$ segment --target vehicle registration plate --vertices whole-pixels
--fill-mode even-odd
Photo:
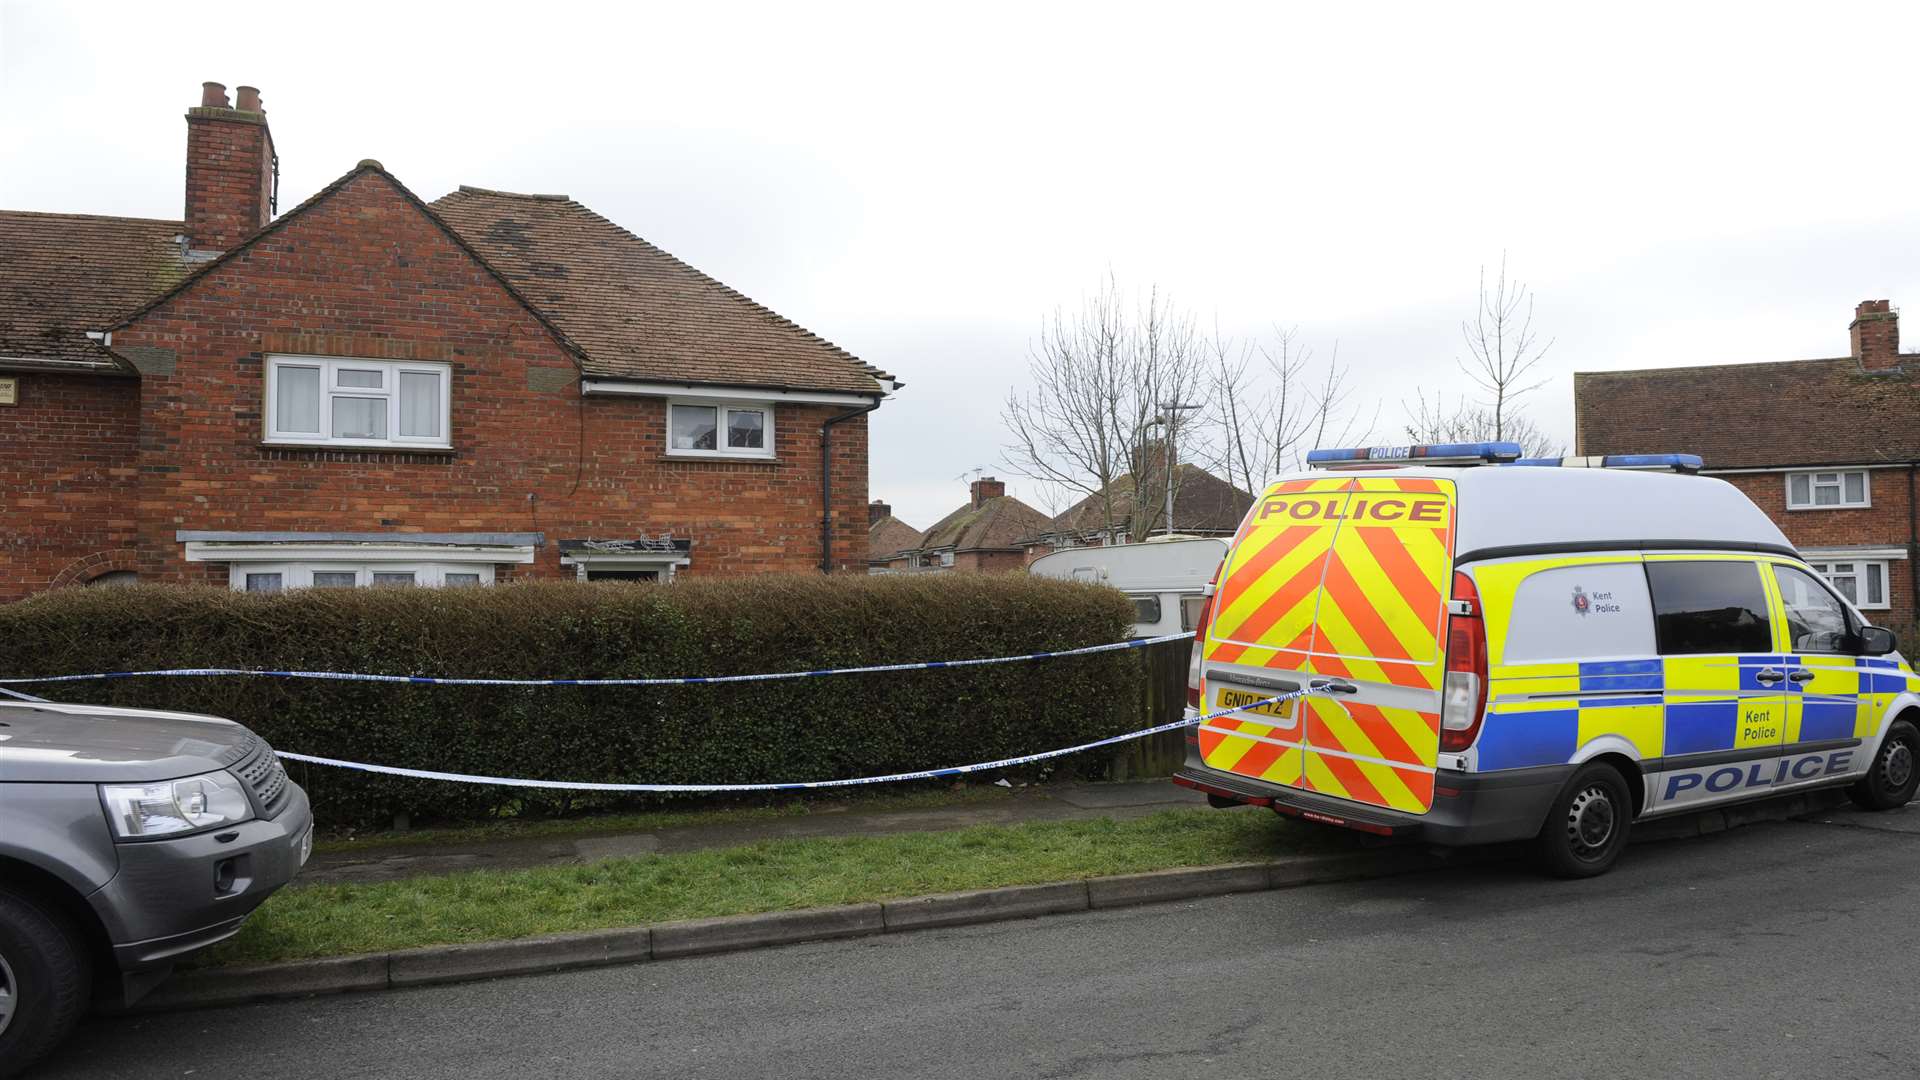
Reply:
[[[1254,692],[1231,690],[1220,690],[1216,698],[1217,707],[1221,709],[1232,709],[1279,695],[1280,691]],[[1283,719],[1291,718],[1294,698],[1278,702],[1257,705],[1245,711]]]

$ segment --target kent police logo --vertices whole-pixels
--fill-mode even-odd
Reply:
[[[1583,616],[1587,615],[1591,609],[1591,604],[1590,600],[1581,587],[1575,585],[1572,596],[1572,606],[1576,613]]]

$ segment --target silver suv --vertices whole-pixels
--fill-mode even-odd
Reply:
[[[22,1070],[56,1044],[94,1001],[129,1005],[162,981],[179,958],[230,937],[262,901],[296,874],[311,851],[313,825],[308,801],[266,742],[240,724],[211,716],[35,702],[0,702],[0,1077]]]

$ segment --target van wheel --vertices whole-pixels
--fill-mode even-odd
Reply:
[[[1626,844],[1635,810],[1627,783],[1616,768],[1604,763],[1591,763],[1576,771],[1556,799],[1541,831],[1534,841],[1534,858],[1541,869],[1555,876],[1570,878],[1591,877],[1605,872],[1611,867]]]
[[[1916,787],[1920,787],[1920,730],[1911,722],[1903,719],[1893,722],[1867,775],[1848,789],[1848,795],[1856,805],[1869,810],[1890,810],[1906,805],[1915,795]]]
[[[39,1059],[68,1034],[85,1011],[91,993],[91,964],[77,932],[69,922],[16,894],[0,891],[0,1076],[13,1076]]]

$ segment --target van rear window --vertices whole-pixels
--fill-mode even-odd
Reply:
[[[1668,655],[1772,652],[1772,637],[1768,608],[1758,566],[1751,561],[1649,561],[1646,566],[1655,615],[1656,635],[1660,654]]]

